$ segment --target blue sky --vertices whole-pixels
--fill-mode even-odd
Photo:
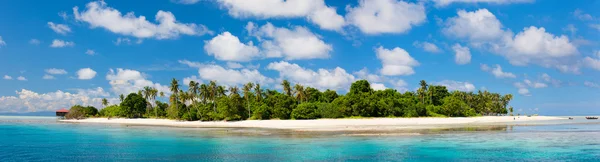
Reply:
[[[109,98],[112,103],[116,103],[118,94],[134,92],[146,85],[165,91],[172,77],[182,81],[197,80],[205,83],[212,80],[232,87],[249,81],[261,83],[264,88],[278,89],[281,79],[323,89],[334,89],[343,94],[352,82],[359,79],[368,79],[374,89],[391,88],[401,91],[414,90],[422,79],[434,84],[447,85],[450,89],[468,91],[487,90],[515,96],[511,104],[519,112],[552,115],[569,115],[600,114],[600,76],[600,39],[600,2],[589,0],[574,1],[494,0],[469,1],[457,0],[409,1],[387,0],[327,1],[317,0],[255,0],[251,1],[225,0],[157,0],[147,4],[142,1],[40,1],[0,1],[0,78],[0,112],[21,112],[50,111],[75,104],[99,105],[100,98]]]

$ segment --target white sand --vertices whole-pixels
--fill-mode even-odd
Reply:
[[[523,117],[499,116],[487,116],[484,117],[436,118],[380,118],[358,119],[329,119],[307,120],[250,120],[230,122],[220,121],[203,122],[197,121],[179,121],[164,119],[120,119],[94,118],[79,120],[62,120],[63,122],[78,123],[96,123],[113,124],[136,125],[161,126],[179,127],[200,128],[257,128],[280,129],[285,129],[301,131],[379,131],[393,130],[414,129],[420,129],[444,127],[463,126],[470,126],[496,124],[512,124],[535,121],[560,120],[565,120],[566,118],[542,116]]]

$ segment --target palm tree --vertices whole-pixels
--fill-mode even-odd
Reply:
[[[158,90],[156,88],[152,88],[150,92],[150,97],[154,103],[155,100],[156,102],[157,93],[158,95]],[[155,110],[155,117],[158,118],[157,109],[159,107],[155,106],[153,109]],[[152,106],[152,101],[151,104]]]
[[[232,86],[234,87],[230,87],[229,90],[230,94],[228,95],[233,96],[234,94],[238,94],[239,96],[239,88],[236,86]]]
[[[254,91],[256,95],[256,102],[260,102],[262,98],[262,90],[259,83],[256,83],[256,85],[254,89]]]
[[[179,102],[181,102],[185,105],[187,104],[185,104],[190,98],[190,94],[187,93],[182,90],[180,90],[178,95],[179,97]],[[188,106],[184,106],[188,109],[188,116],[190,119],[191,121],[191,112]]]
[[[194,81],[190,81],[189,84],[188,92],[190,93],[192,97],[191,96],[192,103],[196,104],[195,103],[195,99],[198,94],[199,85],[200,84]]]
[[[417,91],[422,101],[422,104],[424,104],[425,93],[426,95],[427,93],[427,88],[428,86],[425,80],[421,80],[420,83],[421,89],[420,87]]]
[[[213,103],[213,109],[216,114],[216,104],[217,92],[217,88],[216,81],[210,81],[209,86],[210,93],[210,97]]]
[[[251,113],[249,102],[249,100],[250,92],[252,88],[255,85],[251,82],[248,82],[248,83],[244,85],[243,90],[245,100],[246,98],[247,104],[247,106],[249,117]]]
[[[153,88],[149,86],[145,86],[141,91],[142,96],[143,96],[145,100],[146,98],[146,102],[147,106],[149,105],[152,109],[151,101],[150,103],[151,93],[153,92],[151,92]],[[147,114],[149,109],[145,109],[148,111],[146,112]]]
[[[217,89],[217,97],[227,96],[226,95],[226,93],[229,91],[223,86],[218,86]]]
[[[119,97],[121,102],[123,102],[125,97],[124,97],[123,93],[122,95],[121,93]]]
[[[303,98],[307,98],[306,97],[304,90],[304,87],[302,85],[298,84],[297,83],[294,87],[295,90],[296,98],[299,102],[300,103],[305,99]]]
[[[108,104],[109,104],[107,99],[105,98],[103,98],[102,101],[102,105],[106,107]]]
[[[178,97],[177,97],[179,90],[179,86],[178,81],[174,78],[173,78],[169,88],[170,88],[170,89],[172,93],[173,100],[175,101],[174,104],[175,108],[178,109],[177,100]]]
[[[200,85],[199,91],[203,104],[206,104],[206,102],[210,95],[210,91],[208,86],[205,84],[201,84],[203,85]]]
[[[286,95],[291,96],[292,96],[292,91],[290,83],[286,80],[283,80],[281,84],[283,87],[283,89]]]

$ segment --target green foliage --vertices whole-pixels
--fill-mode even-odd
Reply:
[[[103,117],[120,117],[124,116],[120,106],[116,105],[112,105],[107,107],[106,107],[100,110],[99,115]]]
[[[142,96],[142,95],[134,93],[130,93],[124,100],[120,105],[121,108],[124,116],[130,118],[139,118],[146,112],[147,102]]]
[[[253,113],[251,119],[255,119],[260,120],[269,119],[270,117],[269,106],[266,104],[262,104],[259,106],[255,106],[253,110]]]
[[[327,103],[321,103],[317,105],[317,112],[318,112],[320,117],[325,118],[342,118],[343,116],[343,115],[340,110],[337,109],[334,105],[335,104]]]
[[[292,119],[314,119],[319,118],[319,114],[317,111],[318,108],[317,103],[301,103],[292,111],[291,115]]]
[[[87,117],[90,117],[95,116],[98,114],[98,110],[94,107],[93,106],[89,106],[85,107],[80,105],[76,105],[72,107],[71,107],[69,111],[65,116],[66,119],[83,119]]]

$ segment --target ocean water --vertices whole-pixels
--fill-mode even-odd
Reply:
[[[0,162],[13,161],[600,161],[600,123],[583,119],[572,121],[553,121],[553,125],[523,126],[503,126],[486,129],[470,129],[430,130],[418,134],[387,136],[349,136],[345,134],[301,134],[285,131],[237,129],[202,129],[109,125],[60,123],[51,117],[0,117]]]

